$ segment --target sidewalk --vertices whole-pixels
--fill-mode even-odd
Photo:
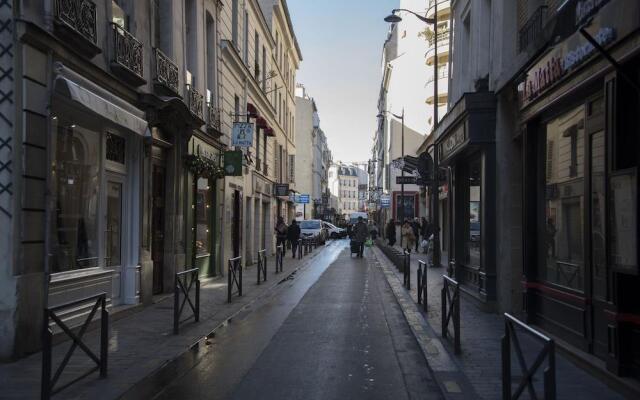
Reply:
[[[491,400],[501,398],[501,339],[504,333],[504,321],[502,315],[487,313],[480,310],[461,293],[461,342],[462,354],[457,356],[453,355],[453,347],[451,339],[443,339],[442,343],[461,370],[466,376],[479,396],[483,399]],[[624,399],[622,395],[607,386],[601,381],[572,363],[560,352],[556,350],[556,382],[558,399]],[[445,268],[428,268],[428,313],[421,312],[432,329],[441,336],[441,290],[443,283],[442,275],[447,272]],[[417,297],[417,272],[418,260],[426,260],[426,255],[411,252],[411,291],[402,290],[411,297],[416,307]],[[526,335],[520,335],[528,366],[532,364],[539,348],[538,344],[532,340],[528,340]],[[383,258],[387,267],[392,273],[387,275],[402,285],[403,276],[379,250],[376,254]],[[512,379],[516,385],[522,376],[517,359],[512,357]],[[542,374],[535,374],[534,382],[538,396],[542,396]],[[529,398],[525,390],[522,398]],[[421,311],[423,306],[419,305]]]
[[[202,285],[200,301],[200,322],[195,323],[192,317],[182,323],[179,335],[173,335],[173,296],[169,296],[131,315],[111,323],[109,336],[108,375],[107,379],[99,379],[97,372],[67,388],[55,396],[56,399],[113,399],[126,395],[132,398],[145,398],[145,384],[154,384],[153,376],[161,377],[169,373],[172,378],[180,372],[175,369],[187,368],[195,363],[206,349],[208,335],[239,313],[248,311],[253,303],[270,294],[280,282],[299,269],[305,266],[323,250],[322,245],[300,260],[292,259],[290,253],[284,258],[283,272],[275,275],[275,257],[268,257],[268,281],[258,286],[256,282],[256,266],[246,267],[243,276],[243,297],[234,296],[231,304],[227,303],[227,277],[215,280]],[[0,364],[0,399],[36,399],[40,397],[41,370],[42,356],[38,353],[10,364]],[[77,347],[56,387],[91,369],[95,364]],[[52,377],[70,345],[71,341],[66,341],[53,348]],[[99,328],[85,334],[84,341],[95,353],[99,354]],[[190,316],[190,309],[186,305],[182,320]]]

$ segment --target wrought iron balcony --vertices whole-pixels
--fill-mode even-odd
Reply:
[[[215,134],[220,135],[221,131],[221,116],[220,109],[209,103],[207,106],[207,124],[208,132]]]
[[[540,6],[531,16],[519,31],[519,51],[521,52],[527,49],[532,44],[540,39],[544,33],[543,29],[547,18],[547,14],[548,6]]]
[[[101,52],[97,45],[96,4],[90,0],[54,0],[54,19],[55,25],[61,36],[68,40],[77,48],[88,53],[92,56]]]
[[[121,75],[121,77],[134,86],[139,86],[145,83],[143,67],[143,46],[141,42],[119,25],[112,23],[113,37],[112,49],[113,51],[111,63],[113,70]]]
[[[165,87],[175,94],[179,94],[179,73],[178,66],[167,56],[163,52],[157,48],[154,49],[155,61],[155,75],[154,80],[156,83]]]
[[[439,30],[437,36],[438,45],[440,46],[441,45],[445,42],[449,40],[450,29],[445,29],[447,30]],[[432,35],[428,38],[428,43],[430,48],[431,47],[435,45],[435,41],[436,35]]]
[[[193,116],[204,122],[204,97],[201,93],[191,86],[187,84],[188,101],[188,105],[189,109]]]

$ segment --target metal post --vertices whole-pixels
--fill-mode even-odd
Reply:
[[[230,259],[228,262],[228,302],[231,303],[232,295],[232,264]]]
[[[100,378],[107,378],[108,358],[108,348],[109,326],[109,313],[106,308],[106,296],[101,297],[101,330],[100,353]]]
[[[242,281],[242,277],[243,273],[242,268],[243,270],[242,261],[240,260],[238,260],[237,272],[239,273],[239,280],[238,284],[239,294],[240,298],[242,295],[242,285],[243,287]]]
[[[544,371],[544,385],[545,399],[556,399],[556,379],[555,356],[555,344],[552,340],[547,344],[548,348],[548,367]]]
[[[501,340],[501,347],[502,369],[502,399],[504,400],[511,399],[511,363],[510,344],[510,340],[509,323],[505,319],[505,331],[504,335]]]
[[[173,332],[174,334],[178,334],[179,330],[179,288],[177,280],[179,279],[177,275],[174,280],[174,299]]]
[[[459,285],[456,283],[454,293],[453,304],[451,305],[453,308],[453,313],[454,335],[454,348],[455,354],[461,354],[460,325],[460,300]]]
[[[434,147],[433,165],[434,173],[432,184],[433,210],[431,217],[434,228],[435,226],[433,260],[433,265],[439,267],[441,262],[440,251],[440,242],[439,238],[440,234],[439,223],[439,164],[437,148]],[[439,123],[439,112],[438,108],[439,104],[438,85],[438,1],[434,1],[434,16],[435,20],[434,27],[434,126],[433,133]]]
[[[420,304],[422,303],[422,288],[421,284],[422,280],[422,264],[418,263],[417,276],[417,303]]]
[[[448,284],[445,278],[441,292],[441,334],[443,338],[447,338],[447,327],[446,323],[447,305],[447,296]]]
[[[405,217],[404,180],[403,178],[401,185],[401,198],[400,205],[401,203],[400,212],[401,210],[400,217],[400,245],[402,248],[403,244],[402,228],[404,221]],[[401,116],[402,127],[401,130],[401,153],[403,164],[401,170],[401,176],[404,177],[404,159],[405,155],[404,144],[404,107]]]
[[[48,312],[45,312],[45,318],[43,330],[43,351],[42,358],[43,356],[41,385],[41,400],[49,400],[51,396],[51,382],[52,338],[52,332],[48,325],[49,325],[49,321]]]
[[[200,281],[198,277],[196,275],[196,281],[195,306],[195,314],[194,312],[195,321],[198,322],[199,321],[200,307]]]

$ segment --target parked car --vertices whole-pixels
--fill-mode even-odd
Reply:
[[[328,233],[327,228],[323,226],[323,221],[319,220],[304,220],[300,222],[301,236],[302,239],[311,239],[315,238],[320,244],[325,244],[328,237]]]
[[[332,224],[327,222],[323,222],[323,226],[327,229],[329,238],[335,239],[344,238],[347,236],[347,230],[343,228],[338,227]]]

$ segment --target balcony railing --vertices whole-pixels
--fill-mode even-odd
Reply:
[[[191,86],[187,85],[188,99],[188,106],[191,113],[196,117],[203,121],[204,121],[204,97],[201,93]]]
[[[438,67],[438,79],[448,78],[448,66],[446,65],[442,65]],[[428,84],[434,81],[434,75],[429,75],[426,82]]]
[[[119,25],[112,23],[113,35],[113,46],[112,65],[117,70],[127,75],[125,79],[138,86],[144,83],[143,58],[143,46],[141,42]]]
[[[57,26],[62,27],[64,31],[70,32],[72,36],[76,36],[89,43],[89,45],[84,47],[93,54],[98,54],[100,50],[97,46],[96,4],[90,0],[54,0],[54,20]]]
[[[221,128],[221,114],[219,108],[215,107],[211,104],[207,104],[207,127],[210,128],[209,131],[220,132]]]
[[[523,51],[540,38],[544,33],[543,29],[547,18],[547,14],[548,6],[540,6],[532,15],[529,19],[519,31],[519,51]]]
[[[444,42],[449,40],[450,29],[445,29],[447,30],[439,30],[437,36],[435,35],[431,35],[428,39],[429,48],[435,45],[435,41],[436,37],[439,45]]]
[[[167,56],[159,49],[155,48],[154,50],[155,58],[155,79],[156,83],[160,84],[171,90],[171,91],[179,95],[179,73],[178,66]]]

